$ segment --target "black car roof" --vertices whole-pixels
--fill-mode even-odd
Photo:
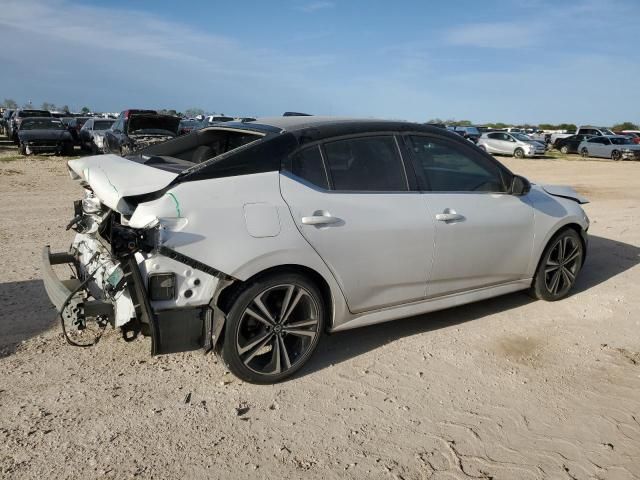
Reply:
[[[332,137],[362,133],[387,132],[419,132],[432,133],[440,135],[446,134],[444,130],[435,126],[404,121],[342,117],[312,116],[289,116],[285,117],[271,117],[259,118],[254,121],[244,122],[228,122],[223,126],[257,131],[264,133],[292,133],[297,139],[300,144]],[[459,137],[459,135],[450,133],[452,136]]]

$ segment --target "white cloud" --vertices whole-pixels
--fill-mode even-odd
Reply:
[[[297,7],[297,9],[308,13],[312,13],[321,10],[332,8],[335,6],[335,2],[330,1],[317,0],[319,1],[314,1],[306,3]]]
[[[477,47],[490,48],[520,48],[534,46],[539,41],[541,30],[537,25],[533,25],[516,22],[501,22],[499,23],[480,23],[470,24],[453,28],[444,33],[444,39],[445,43],[455,46]]]

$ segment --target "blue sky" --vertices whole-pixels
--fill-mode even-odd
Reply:
[[[528,0],[451,2],[348,0],[217,1],[113,0],[4,0],[0,8],[0,97],[40,105],[43,101],[115,112],[128,107],[195,108],[235,115],[278,115],[287,109],[319,114],[368,116],[423,121],[436,117],[515,123],[565,122],[609,125],[624,120],[640,122],[640,50],[637,39],[640,6],[637,0]]]

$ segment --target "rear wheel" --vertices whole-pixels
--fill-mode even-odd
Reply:
[[[589,157],[589,153],[587,149],[588,148],[583,148],[580,153],[583,158],[587,158]]]
[[[324,327],[325,307],[321,294],[316,285],[300,274],[294,273],[283,273],[264,277],[248,285],[236,294],[227,318],[226,330],[221,353],[222,358],[229,370],[242,380],[252,383],[266,384],[278,382],[290,376],[303,366],[311,356],[317,345]]]
[[[514,152],[514,157],[519,158],[523,158],[525,154],[524,155],[524,150],[520,148],[517,148]]]
[[[611,159],[615,161],[617,161],[621,160],[622,156],[620,151],[616,150],[613,150],[611,154]]]
[[[570,227],[558,233],[549,243],[540,261],[530,291],[532,297],[548,301],[555,301],[565,298],[575,283],[576,278],[582,266],[584,255],[584,248],[582,240],[577,232]]]
[[[26,156],[27,154],[26,146],[25,145],[21,143],[19,147],[19,150],[20,154]]]

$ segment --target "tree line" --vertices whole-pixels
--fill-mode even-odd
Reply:
[[[517,125],[517,127],[526,129],[531,128],[538,128],[542,130],[562,130],[573,131],[577,130],[577,126],[574,124],[565,123],[557,124],[552,124],[542,123],[538,125],[523,124]],[[454,126],[468,126],[477,125],[469,120],[456,120],[452,119],[448,120],[443,120],[438,118],[434,118],[425,122],[431,124],[442,124]],[[639,126],[631,122],[627,121],[625,122],[617,123],[610,128],[614,131],[633,130],[640,130]],[[502,129],[516,126],[516,125],[497,122],[499,123],[486,123],[482,125],[494,129]]]

